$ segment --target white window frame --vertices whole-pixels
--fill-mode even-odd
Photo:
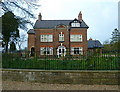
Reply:
[[[53,42],[53,35],[40,35],[40,41],[43,42]]]
[[[41,47],[40,50],[40,55],[53,55],[53,47]],[[48,52],[49,52],[49,53],[48,54]]]
[[[76,21],[75,20],[72,24],[71,22],[71,26],[74,27],[80,27],[80,23]]]
[[[71,55],[83,55],[83,47],[71,47]],[[78,48],[78,52],[77,50]],[[75,50],[76,50],[76,51],[75,52]]]
[[[82,42],[82,35],[70,35],[70,41],[73,42]]]
[[[59,41],[64,41],[64,34],[61,32],[59,35]]]

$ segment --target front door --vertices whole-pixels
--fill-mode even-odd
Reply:
[[[35,54],[35,48],[33,46],[31,49],[31,56],[34,56]]]
[[[58,57],[65,56],[66,54],[66,48],[63,46],[59,46],[57,50],[57,53]]]

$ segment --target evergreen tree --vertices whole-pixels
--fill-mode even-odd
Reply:
[[[118,30],[116,29],[118,28],[114,29],[114,31],[112,33],[111,43],[113,46],[112,50],[113,49],[119,49],[120,51],[120,31]]]
[[[15,16],[12,12],[9,12],[5,13],[2,17],[2,32],[3,38],[2,36],[3,41],[5,44],[5,51],[8,52],[8,45],[11,38],[14,39],[18,37],[19,37],[19,29],[18,31],[19,23],[19,19],[15,18]]]
[[[14,42],[11,42],[10,45],[10,52],[16,51],[16,46]]]
[[[111,44],[113,44],[119,41],[120,41],[120,31],[118,30],[116,29],[118,28],[114,29],[114,31],[112,33]]]

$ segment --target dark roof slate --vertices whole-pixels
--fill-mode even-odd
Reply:
[[[31,29],[26,33],[31,34],[35,34],[35,33],[34,29]]]
[[[74,20],[43,20],[39,21],[37,20],[34,26],[34,29],[45,28],[55,28],[55,26],[62,24],[68,26],[69,26],[70,22]],[[81,27],[82,28],[89,28],[86,23],[82,20]]]
[[[103,48],[103,45],[99,42],[101,41],[95,40],[88,40],[88,48]]]

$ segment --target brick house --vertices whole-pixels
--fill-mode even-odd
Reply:
[[[91,37],[88,41],[88,51],[92,52],[91,53],[95,52],[96,53],[97,52],[102,53],[102,51],[104,47],[99,40],[93,40]]]
[[[40,56],[43,55],[54,55],[61,56],[61,55],[65,56],[67,53],[71,55],[84,55],[86,52],[88,48],[87,35],[87,29],[89,28],[85,22],[84,22],[82,18],[82,14],[81,11],[78,15],[78,19],[68,20],[42,20],[42,15],[40,14],[38,15],[38,19],[35,24],[34,27],[34,29],[30,29],[28,32],[28,49],[31,53],[31,56],[35,55],[33,54],[36,53]]]

